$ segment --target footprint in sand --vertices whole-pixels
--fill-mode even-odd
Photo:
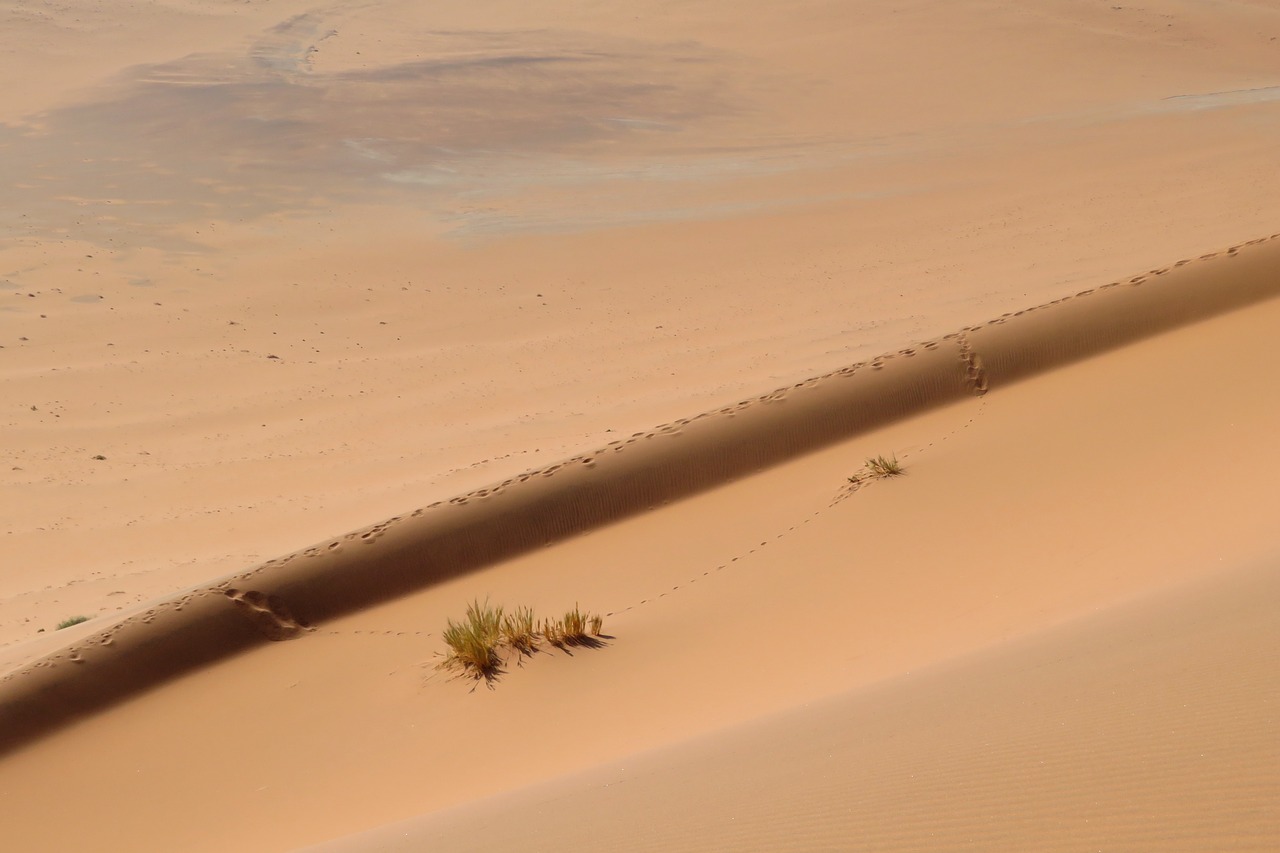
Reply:
[[[292,639],[314,629],[293,617],[286,606],[278,597],[252,590],[242,591],[235,589],[227,589],[223,593],[241,612],[245,613],[263,636],[273,641]]]

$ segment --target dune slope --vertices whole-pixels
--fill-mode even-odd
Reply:
[[[921,410],[984,394],[1057,363],[1092,355],[1123,342],[1271,296],[1280,291],[1280,240],[1256,241],[1109,285],[1003,318],[717,410],[664,425],[551,466],[526,473],[267,563],[153,608],[6,679],[20,695],[5,702],[5,744],[59,724],[67,716],[88,713],[177,674],[242,650],[255,641],[301,637],[309,627],[493,564],[851,438]]]
[[[0,576],[0,670],[34,659],[61,643],[39,633],[78,613],[113,622],[159,599],[332,536],[649,428],[1135,272],[1274,231],[1278,9],[1274,2],[1215,4],[1167,0],[1143,8],[1072,0],[875,3],[811,0],[785,6],[712,0],[692,4],[371,1],[367,4],[144,0],[127,7],[76,0],[35,8],[23,0],[0,0],[0,78],[14,82],[0,96],[0,181],[9,202],[0,213],[0,455],[4,569]]]
[[[1053,624],[1274,554],[1274,529],[1265,497],[1280,468],[1272,441],[1280,410],[1268,394],[1278,358],[1269,331],[1280,318],[1280,300],[1266,300],[1168,330],[1205,309],[1204,292],[1217,307],[1241,306],[1274,287],[1275,243],[1260,243],[1215,255],[1140,282],[1126,281],[904,353],[624,443],[614,449],[370,528],[190,593],[6,678],[4,714],[12,751],[1,768],[14,798],[17,837],[42,838],[44,797],[74,784],[107,849],[136,843],[136,832],[161,833],[190,849],[285,849],[447,807],[683,741],[1025,637]],[[438,628],[470,599],[487,596],[548,611],[574,601],[609,614],[607,647],[511,662],[492,692],[435,674]],[[909,475],[852,488],[846,478],[868,455],[897,453]],[[873,402],[896,396],[894,417],[857,416],[858,399],[823,391],[867,379]],[[125,804],[153,795],[162,815],[140,830]],[[1016,346],[1035,364],[1062,363],[1069,347],[1085,358],[1046,373],[1017,370]],[[934,368],[946,376],[934,400],[910,391]],[[1018,330],[1062,315],[1067,339]],[[153,787],[194,761],[202,772],[161,793]],[[448,564],[465,549],[467,541],[490,560]],[[1249,670],[1263,691],[1274,677],[1263,660]],[[20,748],[18,743],[60,721],[73,724]],[[73,784],[53,776],[85,753]],[[243,815],[243,823],[210,828],[214,814]],[[1240,737],[1258,737],[1252,715]],[[986,368],[984,335],[997,355]]]
[[[986,850],[1266,851],[1280,843],[1274,795],[1280,784],[1280,740],[1275,735],[1280,638],[1271,607],[1280,592],[1280,571],[1274,554],[1264,564],[1129,603],[1008,644],[715,735],[611,762],[589,771],[319,846],[315,852],[526,849],[865,851]]]
[[[1280,2],[1009,0],[595,2],[223,0],[0,2],[0,316],[0,837],[14,850],[377,850],[392,845],[727,849],[1274,849],[1276,665],[1265,605],[1275,599],[1280,270],[1275,200],[1280,194]],[[576,603],[606,618],[601,644],[507,658],[491,685],[438,672],[445,622],[482,598],[552,614]],[[865,460],[881,454],[901,460],[905,477],[868,477]]]

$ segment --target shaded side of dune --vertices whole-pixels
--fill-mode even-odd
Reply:
[[[264,642],[304,638],[311,625],[382,602],[727,482],[932,408],[990,391],[1069,362],[1280,294],[1280,235],[1274,235],[1029,309],[688,419],[679,420],[551,466],[435,504],[257,567],[168,601],[6,676],[0,684],[0,753],[175,677]]]

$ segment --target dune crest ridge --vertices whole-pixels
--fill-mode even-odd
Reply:
[[[7,751],[178,676],[263,643],[304,637],[314,626],[728,482],[931,408],[992,392],[1046,370],[1280,295],[1280,233],[1077,293],[692,417],[666,424],[597,449],[407,513],[185,592],[4,676],[0,683],[0,751]]]

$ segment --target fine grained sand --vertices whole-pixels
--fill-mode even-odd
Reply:
[[[0,68],[12,85],[0,99],[0,177],[10,194],[0,246],[0,385],[5,527],[0,589],[0,817],[17,849],[289,849],[328,841],[338,850],[609,847],[619,849],[1275,849],[1276,758],[1275,509],[1280,241],[1274,240],[1280,5],[1012,3],[568,5],[375,3],[355,9],[204,2],[113,7],[0,4]],[[489,692],[435,674],[440,626],[481,596],[547,611],[573,603],[609,614],[607,647],[515,662]],[[909,476],[851,488],[846,478],[875,453],[898,454]],[[57,621],[80,612],[93,620],[56,633]]]
[[[1272,611],[1280,586],[1274,558],[1262,566],[1116,608],[1034,636],[701,738],[627,757],[575,774],[313,848],[318,851],[495,850],[514,846],[535,850],[1052,850],[1268,850],[1276,843],[1274,794],[1280,782],[1280,741],[1274,736],[1275,681],[1258,675],[1275,671],[1278,634]]]

